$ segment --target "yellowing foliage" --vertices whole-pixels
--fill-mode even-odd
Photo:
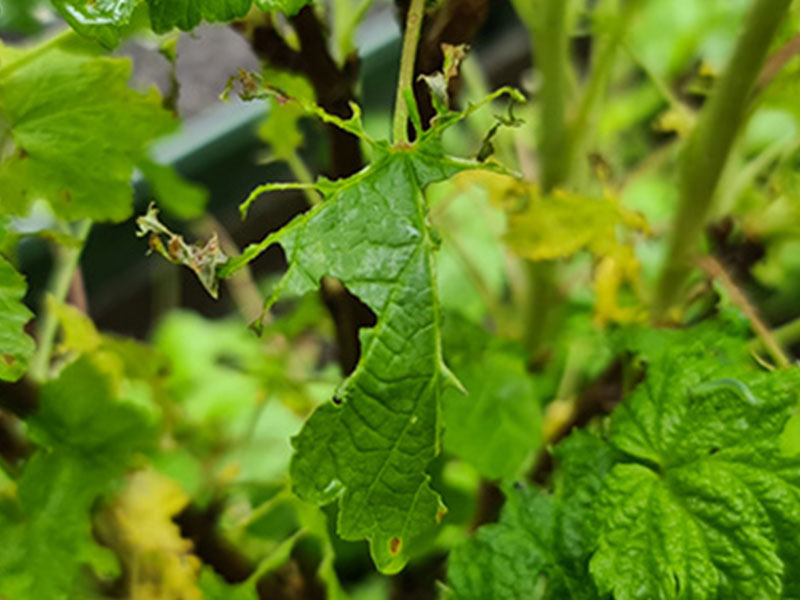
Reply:
[[[201,566],[200,560],[192,554],[193,548],[191,541],[182,538],[178,527],[171,519],[187,505],[188,498],[175,482],[153,470],[138,471],[130,477],[127,486],[106,510],[100,520],[100,531],[104,541],[116,550],[126,569],[129,600],[202,600],[203,596],[197,582]]]
[[[621,232],[648,232],[648,226],[643,216],[624,207],[611,195],[596,198],[570,193],[559,189],[550,194],[542,194],[537,185],[483,170],[464,173],[459,178],[462,183],[476,183],[486,189],[493,204],[507,214],[507,229],[504,239],[510,249],[518,256],[533,261],[567,258],[584,249],[589,251],[597,258],[593,284],[596,295],[596,318],[600,323],[609,321],[628,322],[644,316],[644,310],[638,307],[626,307],[621,305],[618,298],[620,289],[628,284],[640,298],[639,272],[640,268],[631,244]]]

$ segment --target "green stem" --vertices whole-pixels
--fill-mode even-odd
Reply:
[[[619,0],[609,0],[601,3],[594,9],[593,43],[595,47],[592,53],[592,60],[590,72],[582,89],[574,117],[568,125],[570,134],[566,151],[567,173],[571,176],[573,187],[579,188],[588,182],[589,162],[582,159],[592,141],[592,136],[596,129],[597,110],[606,94],[618,53],[624,42],[634,16],[643,3],[643,0],[629,0],[622,2],[621,8]]]
[[[425,0],[412,0],[407,14],[406,29],[403,42],[399,79],[397,88],[393,127],[393,143],[408,143],[407,123],[409,113],[403,90],[412,88],[415,62],[420,35],[425,3]]]
[[[523,324],[523,345],[531,363],[537,362],[541,357],[541,351],[547,336],[547,331],[552,331],[555,326],[554,317],[554,309],[558,304],[557,273],[557,261],[534,261],[526,260],[525,265],[527,273],[527,293]]]
[[[297,152],[294,151],[285,158],[285,160],[293,175],[300,183],[308,185],[313,185],[314,180],[312,174],[303,160]],[[314,207],[322,202],[322,197],[316,189],[310,188],[304,188],[303,192],[307,200],[310,207]]]
[[[730,185],[725,186],[724,181],[720,190],[718,203],[716,209],[716,214],[727,214],[733,211],[737,200],[747,188],[755,182],[758,176],[767,170],[775,161],[782,161],[791,156],[800,148],[800,139],[788,136],[775,142],[766,148],[757,156],[737,171]]]
[[[247,517],[236,524],[236,531],[240,534],[248,527],[263,517],[281,503],[293,498],[290,488],[287,486],[280,490],[273,496],[252,510]]]
[[[571,145],[568,151],[568,166],[572,162],[574,155],[591,129],[589,125],[594,110],[607,87],[618,51],[622,44],[633,17],[642,4],[642,0],[629,0],[625,5],[620,15],[615,18],[611,30],[605,35],[595,34],[595,39],[599,41],[598,48],[592,61],[591,73],[582,94],[575,118],[571,124]],[[597,7],[596,14],[600,11],[602,7]]]
[[[669,103],[671,110],[688,111],[688,107],[674,94],[662,76],[656,73],[633,49],[629,44],[624,44],[623,46],[628,56],[641,70],[665,102]]]
[[[796,344],[800,341],[800,318],[797,318],[771,331],[771,336],[774,341],[782,347],[790,347]],[[752,340],[750,346],[753,351],[759,352],[768,349],[763,339],[757,337]]]
[[[547,193],[567,180],[570,168],[569,129],[566,117],[569,84],[571,79],[568,52],[569,33],[568,28],[571,1],[567,0],[544,0],[540,4],[539,15],[527,15],[527,20],[531,29],[535,63],[542,74],[542,84],[539,96],[540,116],[540,130],[538,145],[542,192]],[[552,325],[552,309],[557,300],[556,279],[556,264],[551,261],[536,262],[526,261],[528,288],[523,320],[523,342],[530,361],[538,360],[547,329]],[[517,9],[522,17],[526,19],[526,2],[517,2]]]
[[[699,120],[684,149],[679,178],[680,201],[665,264],[660,278],[653,315],[655,320],[662,320],[678,298],[688,276],[700,236],[711,209],[716,188],[736,137],[746,120],[754,88],[772,39],[792,0],[756,0],[749,14],[730,61],[701,114]]]
[[[542,82],[540,96],[540,127],[539,150],[542,174],[541,179],[542,189],[546,193],[567,181],[569,169],[569,145],[566,115],[570,77],[568,51],[569,38],[567,25],[571,2],[567,0],[545,0],[541,5],[541,25],[533,31],[533,47],[536,53],[536,64],[542,75]]]
[[[267,573],[277,568],[286,562],[299,539],[309,533],[305,528],[301,528],[282,542],[263,559],[252,574],[248,578],[243,585],[255,586],[262,577]]]
[[[58,305],[66,300],[73,277],[78,266],[82,251],[93,221],[85,219],[77,224],[75,236],[80,244],[76,247],[67,248],[62,246],[57,247],[56,262],[49,288],[49,293]],[[44,316],[38,334],[38,348],[31,362],[29,374],[36,381],[42,382],[47,378],[51,355],[58,327],[58,321],[56,316],[45,304],[43,308]]]

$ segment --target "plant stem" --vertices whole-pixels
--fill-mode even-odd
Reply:
[[[796,344],[800,339],[800,316],[771,331],[771,338],[782,347],[790,347]],[[759,337],[755,337],[750,344],[751,349],[756,352],[759,352],[766,349],[765,341]]]
[[[407,16],[405,33],[403,43],[399,78],[397,88],[393,127],[393,143],[408,143],[407,123],[409,113],[403,90],[412,88],[415,62],[420,35],[425,3],[425,0],[411,0]]]
[[[294,151],[289,155],[285,159],[292,173],[298,182],[309,185],[313,184],[314,178],[305,163],[296,151]],[[303,192],[310,207],[314,207],[322,202],[322,197],[315,189],[309,188],[304,188]]]
[[[540,5],[540,14],[535,18],[528,18],[531,29],[535,62],[542,74],[542,84],[540,94],[540,130],[538,145],[542,192],[547,193],[567,180],[570,168],[570,155],[569,130],[566,117],[570,71],[568,56],[568,46],[569,34],[567,25],[571,2],[567,0],[544,0]],[[524,323],[523,342],[530,361],[536,361],[540,353],[541,346],[546,337],[545,332],[551,321],[552,307],[557,297],[555,270],[555,263],[551,261],[538,262],[526,261],[528,283],[527,298],[523,319]]]
[[[567,159],[569,168],[577,152],[585,142],[587,135],[592,129],[589,125],[596,107],[607,87],[614,65],[614,61],[626,35],[633,17],[642,4],[642,0],[630,0],[626,2],[607,33],[596,32],[593,38],[598,47],[593,53],[591,71],[588,80],[585,84],[575,117],[570,125],[571,136]],[[595,10],[595,22],[602,18],[600,11],[604,9],[609,10],[605,5],[599,5]]]
[[[304,528],[300,528],[294,533],[282,542],[266,556],[261,561],[254,572],[250,575],[243,585],[255,586],[260,579],[267,573],[277,568],[282,564],[287,561],[294,547],[299,539],[309,532]]]
[[[548,330],[552,331],[555,326],[553,320],[554,310],[558,301],[558,294],[556,273],[557,262],[553,260],[539,261],[525,260],[525,265],[527,277],[527,293],[523,319],[523,344],[530,362],[535,364],[541,357],[541,351]]]
[[[72,279],[78,266],[83,248],[92,224],[91,220],[85,219],[78,223],[75,234],[80,246],[74,248],[58,247],[56,253],[56,263],[49,288],[49,293],[58,304],[63,303],[67,297]],[[58,327],[57,316],[45,306],[43,309],[44,315],[38,334],[38,348],[30,364],[29,374],[35,381],[42,382],[47,378],[51,355]]]
[[[568,102],[569,71],[568,52],[568,34],[567,25],[571,2],[567,0],[546,0],[541,3],[541,25],[533,31],[533,45],[536,55],[536,63],[542,75],[542,82],[540,94],[540,131],[539,146],[542,175],[541,180],[542,190],[547,193],[567,180],[569,168],[569,145],[566,109]]]
[[[792,0],[756,0],[749,14],[730,61],[701,114],[696,127],[689,138],[683,152],[679,179],[680,201],[674,224],[666,261],[660,278],[653,315],[655,320],[662,320],[675,302],[687,279],[700,236],[711,209],[716,188],[736,137],[745,122],[752,99],[752,94],[772,39]]]
[[[773,331],[773,338],[779,343],[786,346],[794,344],[800,339],[800,317],[787,323]]]
[[[748,318],[751,328],[759,340],[764,349],[768,352],[779,367],[784,368],[792,363],[782,348],[779,342],[760,317],[756,309],[743,292],[736,284],[721,264],[714,257],[706,256],[700,262],[701,266],[712,278],[717,280],[727,291],[732,301],[744,314]]]

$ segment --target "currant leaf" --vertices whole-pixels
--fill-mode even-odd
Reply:
[[[590,568],[601,592],[614,594],[615,599],[652,598],[773,598],[797,595],[800,582],[795,566],[800,562],[800,544],[793,533],[800,525],[800,459],[780,456],[779,438],[796,400],[800,374],[797,369],[767,373],[740,359],[740,344],[703,341],[703,336],[693,337],[691,330],[647,364],[647,377],[615,412],[610,425],[610,442],[636,460],[633,464],[618,465],[612,470],[599,502],[597,519],[604,524]]]
[[[154,91],[143,95],[128,88],[127,83],[131,73],[130,60],[87,57],[59,51],[52,51],[14,68],[0,80],[0,148],[0,209],[15,214],[25,214],[33,200],[43,199],[49,202],[56,215],[67,220],[84,218],[119,221],[130,216],[133,194],[130,182],[134,167],[151,141],[175,127],[176,123],[168,111],[162,108],[158,93]]]
[[[136,455],[150,448],[155,437],[150,416],[131,403],[117,398],[112,379],[101,371],[89,358],[84,357],[64,369],[59,378],[44,385],[41,392],[39,410],[28,420],[30,435],[40,448],[28,462],[17,484],[17,496],[0,503],[0,536],[5,541],[0,547],[0,596],[11,598],[46,598],[56,600],[67,599],[79,580],[81,565],[108,563],[93,540],[90,510],[97,497],[110,488]]]
[[[448,323],[445,329],[445,355],[454,372],[468,393],[451,388],[445,391],[442,400],[443,416],[446,426],[442,440],[445,450],[465,460],[474,466],[482,476],[491,479],[513,478],[542,441],[542,428],[540,400],[543,383],[526,372],[524,359],[521,355],[498,344],[492,344],[489,335],[483,329],[448,314]],[[473,340],[463,340],[465,330],[472,333]],[[461,329],[456,335],[450,334],[454,327]],[[478,346],[470,351],[466,349],[471,345]],[[481,443],[475,444],[477,438]]]
[[[73,29],[81,34],[95,39],[104,46],[112,48],[118,45],[120,36],[120,29],[129,23],[140,0],[52,0],[53,7],[58,10]]]
[[[452,597],[461,600],[537,598],[584,600],[593,600],[599,597],[588,571],[588,560],[596,541],[597,521],[593,517],[594,502],[607,473],[620,458],[620,454],[604,441],[586,433],[577,432],[560,444],[554,453],[557,465],[555,494],[551,495],[534,488],[515,487],[509,490],[499,523],[481,527],[473,538],[452,550],[448,567],[448,582]]]
[[[199,25],[201,21],[218,22],[223,22],[243,17],[251,7],[251,0],[148,0],[150,11],[151,24],[154,31],[161,33],[168,31],[175,27],[188,31]]]
[[[340,498],[338,530],[343,539],[369,539],[374,560],[381,571],[395,572],[404,566],[416,542],[431,532],[445,510],[437,494],[430,488],[425,468],[438,452],[440,394],[451,378],[441,356],[441,338],[433,260],[436,243],[425,218],[423,187],[464,167],[460,164],[418,149],[391,151],[355,177],[328,186],[326,201],[270,238],[282,244],[290,263],[276,295],[298,295],[316,289],[323,274],[337,277],[375,312],[379,323],[361,334],[362,357],[354,373],[341,386],[333,403],[322,406],[313,414],[293,443],[296,451],[290,468],[295,491],[302,497],[321,504]]]

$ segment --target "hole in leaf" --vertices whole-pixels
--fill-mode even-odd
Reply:
[[[352,373],[360,357],[359,329],[367,327],[373,327],[377,321],[376,316],[369,307],[345,288],[339,280],[331,277],[325,277],[322,283],[322,294],[323,300],[333,318],[336,330],[336,338],[338,350],[338,360],[345,374]]]

